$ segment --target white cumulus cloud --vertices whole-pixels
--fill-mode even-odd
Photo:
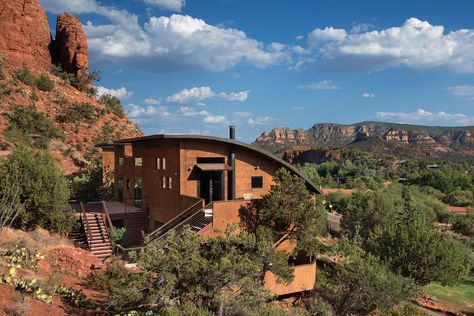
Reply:
[[[166,101],[172,103],[184,104],[187,103],[194,103],[199,105],[203,105],[203,101],[214,98],[223,100],[228,101],[239,102],[243,102],[247,100],[250,91],[232,92],[228,93],[222,92],[218,93],[214,91],[208,86],[203,86],[201,87],[194,87],[189,89],[185,88],[177,93],[166,98]]]
[[[465,114],[459,113],[454,113],[454,114],[441,111],[434,113],[420,108],[416,111],[411,113],[401,112],[377,112],[376,114],[377,118],[384,120],[388,120],[395,121],[401,123],[423,124],[450,125],[474,125],[474,116],[470,116]]]
[[[140,106],[133,104],[129,104],[128,106],[129,110],[128,112],[128,116],[133,119],[145,119],[155,117],[169,117],[173,115],[168,111],[166,107],[162,106],[157,106],[157,107],[149,105],[147,106]]]
[[[222,124],[226,124],[227,122],[226,117],[222,115],[209,115],[205,117],[204,116],[203,123],[208,124],[215,125]]]
[[[313,90],[336,90],[340,89],[340,87],[336,85],[330,80],[322,80],[324,81],[315,82],[311,82],[307,84],[301,85],[297,87],[302,90],[308,90],[306,89]]]
[[[144,0],[144,2],[152,6],[155,6],[161,8],[159,9],[163,9],[175,11],[181,11],[182,7],[186,6],[185,5],[185,0]]]
[[[363,92],[365,93],[362,93],[361,97],[364,98],[375,98],[375,94],[367,92]]]
[[[248,125],[265,125],[275,120],[274,118],[267,116],[258,116],[260,117],[253,118],[249,118],[247,122]]]
[[[117,97],[121,99],[126,99],[130,98],[133,94],[133,91],[129,91],[124,87],[123,87],[116,89],[107,88],[100,86],[96,86],[97,92],[97,97],[99,97],[105,94],[109,94],[113,96]]]
[[[146,98],[143,102],[145,103],[143,104],[152,105],[158,105],[162,102],[158,99],[152,98]]]
[[[190,107],[180,107],[180,113],[181,115],[186,117],[201,116],[208,116],[211,114],[207,111],[203,110],[199,111],[194,109]]]
[[[423,21],[416,18],[411,18],[406,20],[402,26],[389,28],[378,31],[364,31],[359,26],[354,34],[342,29],[327,27],[323,29],[318,28],[309,33],[307,40],[313,52],[312,57],[318,60],[322,68],[338,71],[359,71],[364,72],[378,70],[390,67],[397,67],[402,65],[413,68],[424,68],[445,67],[457,72],[472,73],[474,72],[474,29],[462,29],[446,32],[443,26],[431,24],[427,21]]]
[[[460,85],[456,86],[452,86],[447,88],[451,93],[458,97],[469,100],[474,100],[474,85]]]

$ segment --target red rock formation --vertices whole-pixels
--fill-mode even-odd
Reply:
[[[86,36],[83,30],[83,27],[80,20],[76,17],[68,13],[60,14],[57,19],[55,47],[55,57],[62,66],[64,70],[77,76],[81,76],[84,71],[88,72],[88,49]]]
[[[5,65],[15,68],[19,68],[24,65],[35,71],[49,71],[51,67],[51,56],[49,48],[51,41],[51,35],[47,18],[45,13],[37,0],[0,0],[0,55],[6,59]]]

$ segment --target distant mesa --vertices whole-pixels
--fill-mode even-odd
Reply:
[[[255,140],[254,144],[271,152],[278,153],[289,160],[303,162],[307,159],[312,160],[318,160],[320,153],[310,151],[316,147],[349,147],[369,151],[376,151],[399,156],[424,157],[439,157],[460,159],[467,158],[474,158],[474,126],[460,127],[443,127],[374,122],[362,122],[348,125],[326,123],[316,124],[308,130],[283,128],[276,128],[269,132],[264,132]]]
[[[88,71],[88,53],[87,40],[80,20],[71,14],[65,13],[58,16],[55,41],[52,37],[46,14],[37,0],[9,0],[0,4],[0,29],[3,34],[0,37],[0,55],[6,59],[5,63],[8,67],[15,68],[27,67],[36,72],[50,71],[52,63],[60,63],[64,70],[79,77],[83,71]]]

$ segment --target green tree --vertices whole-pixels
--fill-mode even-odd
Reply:
[[[371,231],[365,244],[367,250],[378,257],[390,267],[392,271],[397,272],[406,277],[411,277],[418,285],[425,285],[433,281],[437,281],[444,285],[453,285],[462,280],[467,274],[469,270],[469,262],[467,252],[462,244],[452,239],[444,237],[434,230],[434,226],[427,222],[425,216],[412,200],[410,192],[407,188],[403,191],[404,205],[400,213],[393,220],[379,224]]]
[[[278,239],[287,233],[290,238],[296,239],[298,249],[306,251],[309,255],[316,252],[318,243],[317,236],[323,234],[327,228],[325,212],[323,206],[313,198],[307,189],[304,180],[297,176],[291,174],[288,170],[281,168],[276,172],[271,190],[259,200],[250,203],[240,209],[239,214],[245,229],[250,232],[256,232],[259,227],[265,227],[273,233],[274,240]]]
[[[116,115],[121,118],[125,117],[125,113],[121,101],[118,97],[110,95],[111,94],[104,94],[99,97],[98,101],[106,106],[108,110],[109,110]]]
[[[252,234],[245,233],[235,234],[233,229],[229,229],[225,236],[210,238],[206,241],[185,227],[182,231],[169,233],[164,239],[149,245],[136,256],[141,271],[132,275],[121,275],[122,281],[117,281],[117,273],[101,274],[98,280],[99,286],[109,291],[115,309],[151,308],[160,313],[174,306],[180,309],[192,303],[196,308],[208,310],[216,314],[227,315],[248,314],[264,306],[272,297],[263,287],[263,277],[266,271],[271,271],[281,278],[283,282],[291,280],[291,271],[288,267],[286,255],[275,252],[271,241],[262,236],[258,238]]]
[[[68,205],[69,192],[66,180],[56,161],[46,152],[29,149],[20,147],[15,149],[8,158],[7,165],[11,166],[13,174],[15,178],[22,179],[20,185],[20,201],[24,204],[24,208],[19,215],[19,220],[28,227],[32,226],[36,224],[60,233],[69,231],[76,224],[75,215]]]

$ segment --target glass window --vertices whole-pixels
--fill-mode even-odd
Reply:
[[[168,189],[172,189],[172,177],[168,177]]]
[[[124,188],[124,183],[123,178],[119,178],[118,180],[117,187],[118,193],[117,197],[119,202],[123,202],[124,194],[123,192]]]
[[[123,166],[124,164],[124,158],[122,157],[120,157],[118,161],[119,166]]]
[[[167,185],[166,181],[167,181],[166,177],[162,177],[162,188],[166,188],[166,183]]]
[[[135,179],[134,194],[134,198],[135,206],[137,207],[141,207],[142,203],[142,180],[141,178],[137,178]]]
[[[166,168],[166,158],[162,158],[162,166],[161,166],[164,171]]]
[[[156,158],[156,169],[159,170],[161,169],[161,163],[160,158]]]
[[[137,157],[136,159],[135,157],[135,166],[142,166],[142,158]]]
[[[254,188],[263,188],[263,177],[261,176],[252,176],[251,179],[251,187]]]
[[[130,190],[131,186],[131,182],[130,179],[127,179],[127,190]]]

